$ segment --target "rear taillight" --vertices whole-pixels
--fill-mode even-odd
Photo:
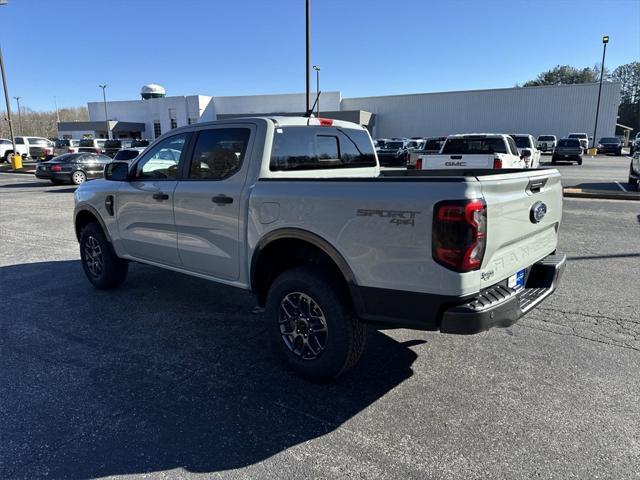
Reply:
[[[420,170],[422,169],[422,157],[419,157],[416,161],[415,169]]]
[[[95,149],[95,153],[100,154],[102,153],[101,149],[97,148]]]
[[[62,170],[62,167],[59,165],[54,165],[51,167],[51,171],[54,172],[58,172]]]
[[[503,165],[502,161],[500,158],[496,157],[493,162],[493,168],[496,169],[501,169]]]
[[[459,272],[466,272],[479,269],[484,256],[486,240],[486,203],[480,199],[452,201],[439,202],[434,209],[432,237],[433,258],[440,264],[449,269]]]

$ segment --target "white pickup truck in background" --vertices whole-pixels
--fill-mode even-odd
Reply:
[[[509,135],[501,134],[460,134],[448,136],[439,155],[424,155],[420,164],[421,170],[461,169],[523,169],[528,167],[525,161],[527,151],[521,156],[513,139]]]
[[[525,162],[528,168],[538,168],[539,166],[541,153],[536,146],[536,142],[533,136],[528,134],[509,134],[514,140],[519,153]],[[524,155],[525,150],[529,151],[531,155]]]

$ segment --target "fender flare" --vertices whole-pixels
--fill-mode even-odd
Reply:
[[[108,242],[112,244],[113,243],[108,230],[101,216],[97,210],[92,205],[84,204],[76,209],[74,212],[74,230],[78,241],[80,240],[79,236],[80,232],[76,228],[78,216],[83,212],[87,212],[91,214],[96,218],[102,229]]]
[[[330,258],[339,269],[349,286],[356,285],[355,276],[349,265],[341,254],[327,241],[318,235],[303,229],[295,228],[282,228],[270,232],[260,239],[254,250],[251,261],[250,276],[251,291],[257,293],[256,276],[257,263],[263,250],[269,245],[275,241],[283,239],[292,239],[305,241],[318,248]]]

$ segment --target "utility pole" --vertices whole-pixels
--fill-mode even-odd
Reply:
[[[12,142],[14,155],[18,154],[17,153],[11,115],[10,100],[7,84],[2,51],[0,46],[0,65],[2,77],[4,93],[5,97],[7,112],[7,119],[9,127],[11,140]]]
[[[306,106],[305,113],[306,111],[306,116],[310,116],[311,112],[309,111],[310,107],[310,0],[306,0]]]
[[[316,117],[320,118],[320,106],[319,101],[320,93],[320,69],[317,65],[313,65],[313,68],[316,72],[316,108],[317,106],[316,113]]]
[[[103,92],[103,101],[105,116],[105,120],[107,139],[111,139],[111,135],[108,118],[107,111],[106,95],[105,91],[107,86],[107,84],[100,84],[98,88],[102,88]]]
[[[15,99],[17,103],[18,119],[18,133],[22,135],[23,133],[22,125],[21,116],[20,99],[23,98],[19,96],[15,96],[14,99]]]
[[[609,41],[609,36],[602,36],[603,48],[603,53],[600,78],[598,94],[594,128],[593,141],[592,147],[595,147],[597,139],[596,138],[599,110],[604,70],[606,52],[606,48]]]
[[[56,117],[57,123],[60,123],[59,109],[58,108],[57,99],[55,95],[54,97],[54,101],[56,113]]]

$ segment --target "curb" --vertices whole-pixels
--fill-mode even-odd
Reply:
[[[13,170],[9,168],[0,168],[0,173],[6,173],[27,174],[35,174],[35,169],[24,168],[16,170]]]
[[[563,188],[563,196],[570,198],[581,198],[600,199],[631,200],[640,201],[640,193],[628,192],[623,192],[595,191],[587,191],[577,188]]]

